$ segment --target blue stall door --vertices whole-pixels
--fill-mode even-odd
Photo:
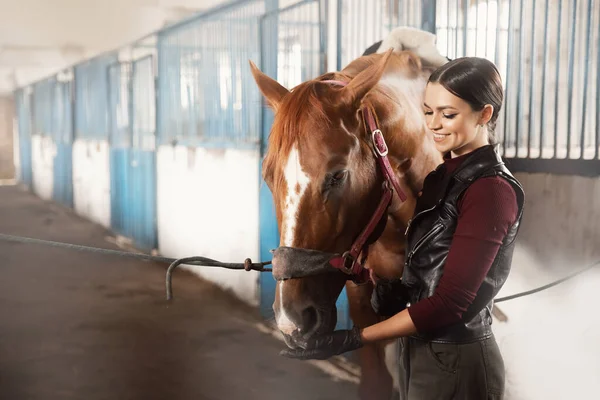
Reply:
[[[116,63],[109,66],[109,120],[111,131],[110,167],[111,171],[111,226],[118,233],[132,240],[134,247],[148,251],[157,248],[156,187],[156,168],[154,112],[155,108],[154,77],[151,56],[129,63]]]
[[[155,152],[129,148],[112,148],[111,156],[111,225],[115,231],[132,240],[135,247],[145,250],[151,250],[157,248],[156,209],[156,178]]]

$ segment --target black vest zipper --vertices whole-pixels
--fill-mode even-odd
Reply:
[[[420,216],[425,213],[433,210],[442,203],[442,199],[440,199],[433,207],[423,210],[416,215],[414,216],[408,221],[407,226],[405,232],[405,237],[409,235],[408,234],[410,227],[412,223],[416,219]]]
[[[438,223],[418,241],[414,247],[409,253],[406,262],[406,266],[410,265],[410,262],[413,256],[426,241],[430,238],[438,233],[442,230],[444,229],[444,225],[442,223]]]

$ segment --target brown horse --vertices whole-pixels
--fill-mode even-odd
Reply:
[[[273,195],[282,246],[343,254],[366,224],[379,203],[383,177],[378,168],[362,111],[365,106],[372,108],[389,149],[388,157],[402,189],[408,198],[402,202],[395,193],[387,212],[387,222],[381,236],[370,246],[366,267],[379,277],[393,278],[401,276],[404,263],[404,232],[414,210],[416,198],[425,176],[443,161],[426,129],[422,108],[422,96],[427,79],[432,70],[442,64],[417,56],[418,52],[404,51],[388,52],[384,54],[374,54],[356,59],[340,72],[328,73],[299,85],[290,91],[251,65],[257,85],[275,114],[263,167],[263,176]],[[335,301],[346,284],[352,321],[362,328],[378,321],[369,302],[373,284],[358,285],[348,282],[342,273],[318,275],[279,281],[276,288],[274,310],[278,327],[284,335],[288,346],[294,347],[293,334],[298,333],[306,336],[333,331],[336,323]],[[383,346],[367,346],[358,352],[361,369],[360,398],[389,399],[392,392],[392,379],[385,365]]]

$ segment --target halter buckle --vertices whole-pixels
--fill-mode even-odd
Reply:
[[[374,148],[377,153],[380,157],[384,157],[388,155],[388,148],[382,133],[380,129],[377,129],[372,132],[372,139]]]

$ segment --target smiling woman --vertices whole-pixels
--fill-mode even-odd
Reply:
[[[439,151],[445,153],[452,151],[453,156],[464,155],[484,145],[496,143],[494,133],[497,120],[503,100],[503,92],[500,74],[494,64],[484,58],[466,57],[451,61],[438,69],[431,76],[425,92],[423,107],[428,126],[434,134],[434,140]]]

